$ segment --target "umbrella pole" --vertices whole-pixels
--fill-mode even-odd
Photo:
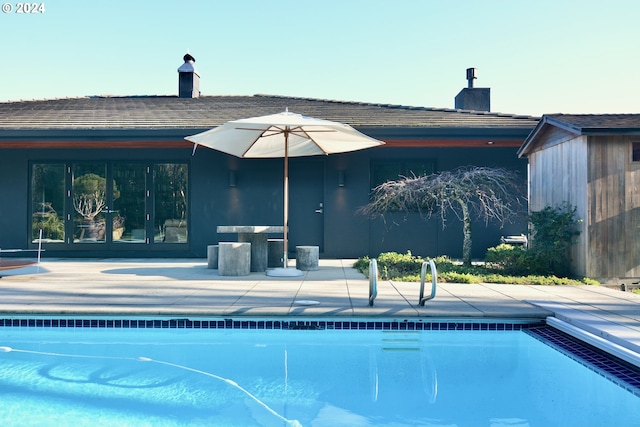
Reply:
[[[289,176],[288,163],[289,159],[288,152],[288,139],[290,130],[287,126],[284,131],[285,144],[284,167],[284,216],[283,245],[284,249],[283,260],[283,268],[268,269],[266,274],[270,276],[278,276],[282,277],[289,276],[302,276],[304,273],[296,268],[288,268],[288,225],[289,191],[288,180]]]
[[[289,134],[288,129],[285,129],[284,136],[285,137],[284,160],[284,218],[283,245],[284,249],[283,262],[283,268],[288,268],[288,174],[288,138]]]

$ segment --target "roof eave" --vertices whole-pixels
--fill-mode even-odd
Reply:
[[[543,116],[536,126],[529,134],[525,139],[522,145],[517,153],[518,158],[522,158],[524,156],[528,156],[531,147],[541,130],[547,125],[549,118],[548,116]]]
[[[24,128],[0,129],[0,140],[22,140],[45,139],[49,140],[64,139],[109,139],[113,140],[150,139],[174,139],[202,132],[211,129],[210,127],[176,128],[122,128],[68,128],[50,129]],[[499,127],[435,127],[431,128],[425,127],[355,126],[357,130],[370,136],[378,138],[405,138],[410,139],[415,138],[422,139],[431,137],[436,138],[479,138],[484,137],[491,138],[524,139],[530,132],[529,128]]]
[[[583,128],[581,134],[589,136],[597,136],[620,135],[640,135],[640,128]]]
[[[81,129],[77,128],[73,129],[0,129],[0,140],[32,140],[36,139],[57,140],[85,140],[89,139],[98,140],[128,140],[143,139],[166,140],[181,139],[188,135],[205,131],[210,128],[157,128],[149,129],[141,128],[137,129],[125,128],[97,128]]]
[[[354,126],[357,130],[365,134],[379,139],[390,138],[396,139],[401,138],[413,139],[415,138],[422,139],[431,137],[436,138],[445,138],[462,139],[471,138],[475,139],[485,137],[489,138],[524,139],[530,132],[530,128],[526,127],[519,128],[511,127],[404,127],[394,127]]]

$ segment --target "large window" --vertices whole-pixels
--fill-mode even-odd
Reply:
[[[41,230],[43,242],[65,242],[65,178],[66,176],[64,164],[34,164],[32,169],[31,200],[32,226],[32,235],[31,239],[34,243],[39,239]]]
[[[428,175],[435,172],[435,162],[430,159],[390,159],[388,160],[377,160],[372,162],[371,169],[371,187],[374,188],[383,183],[389,181],[394,181],[404,177],[415,177]]]
[[[635,162],[640,162],[640,142],[632,142],[632,161]]]
[[[115,243],[146,243],[147,234],[146,229],[147,199],[146,194],[147,188],[147,167],[143,164],[115,163],[113,167],[113,187],[112,191],[113,199],[112,221],[113,225],[112,236]]]
[[[188,165],[184,163],[172,163],[152,164],[113,161],[109,162],[32,163],[31,175],[32,242],[36,242],[41,232],[43,243],[58,243],[70,246],[75,245],[98,244],[102,247],[113,245],[131,244],[140,245],[145,244],[188,243],[187,223],[188,215]]]
[[[188,202],[187,198],[188,170],[186,164],[156,164],[154,168],[153,178],[154,182],[154,208],[155,212],[154,225],[154,242],[159,243],[183,243],[187,241],[187,216]]]
[[[106,243],[107,221],[111,216],[109,205],[105,163],[74,163],[71,168],[72,174],[71,197],[73,209],[73,243]]]

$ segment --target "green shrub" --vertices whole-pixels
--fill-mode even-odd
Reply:
[[[583,284],[598,285],[597,281],[588,278],[576,279],[546,275],[507,273],[508,269],[497,266],[505,259],[519,259],[514,254],[518,255],[529,252],[521,248],[504,245],[505,247],[491,248],[492,262],[487,265],[476,265],[468,267],[445,256],[434,258],[438,275],[437,282],[462,283],[495,283],[533,285],[579,285]],[[422,264],[426,259],[412,255],[410,252],[403,254],[388,252],[379,255],[377,259],[379,277],[383,280],[393,280],[407,282],[419,282]],[[361,257],[354,263],[354,267],[364,274],[368,276],[370,257]],[[431,281],[431,274],[427,273],[424,281]]]
[[[406,254],[402,254],[391,252],[381,253],[377,258],[379,277],[386,280],[410,275],[420,274],[421,267],[424,260],[420,257],[413,256],[409,250]]]
[[[370,262],[370,258],[367,256],[359,258],[354,264],[353,267],[359,271],[367,275],[368,277],[368,273]]]
[[[516,274],[524,272],[525,269],[523,265],[526,250],[520,246],[505,244],[502,244],[488,249],[485,258],[486,263],[491,267],[504,271],[505,273]]]
[[[482,277],[473,274],[467,273],[461,273],[453,271],[442,273],[438,272],[438,281],[442,282],[457,283],[465,283],[469,284],[476,283],[482,283],[483,281]]]
[[[567,203],[564,203],[558,207],[547,206],[540,211],[532,212],[529,219],[533,227],[530,254],[533,261],[532,265],[539,274],[554,274],[560,276],[565,276],[569,274],[569,247],[575,243],[580,232],[576,226],[582,221],[575,219],[576,209]]]
[[[462,263],[453,261],[449,257],[445,256],[440,256],[432,259],[436,265],[438,273],[451,272],[458,272],[462,273],[471,271],[474,267],[465,267]]]
[[[409,275],[397,277],[395,277],[387,279],[387,280],[391,280],[399,282],[412,282],[419,283],[421,279],[420,278],[420,274],[415,274],[417,275]],[[431,276],[427,274],[426,282],[430,282],[431,280]]]
[[[490,267],[507,274],[516,275],[548,275],[565,276],[569,275],[569,247],[576,242],[579,232],[575,227],[581,222],[574,218],[576,209],[565,203],[559,207],[554,208],[549,206],[540,211],[532,212],[529,219],[533,227],[533,237],[529,248],[504,244],[488,249],[486,256],[486,261]]]

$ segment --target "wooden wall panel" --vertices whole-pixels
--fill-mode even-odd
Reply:
[[[588,242],[588,235],[586,231],[587,203],[587,150],[586,137],[579,136],[563,143],[549,146],[530,155],[530,198],[529,203],[530,211],[538,211],[547,206],[560,206],[564,201],[577,208],[576,217],[584,220],[581,226],[581,234],[577,245],[572,248],[572,271],[578,275],[586,275],[587,271],[586,258],[586,250]]]
[[[579,136],[579,135],[557,127],[549,125],[542,127],[534,138],[534,141],[526,148],[525,152],[527,157],[531,157],[533,153],[551,148],[555,146],[571,140]]]
[[[631,162],[631,144],[634,138],[626,136],[610,136],[606,137],[589,137],[589,189],[590,201],[589,230],[590,276],[600,278],[640,277],[640,189],[640,162]]]

